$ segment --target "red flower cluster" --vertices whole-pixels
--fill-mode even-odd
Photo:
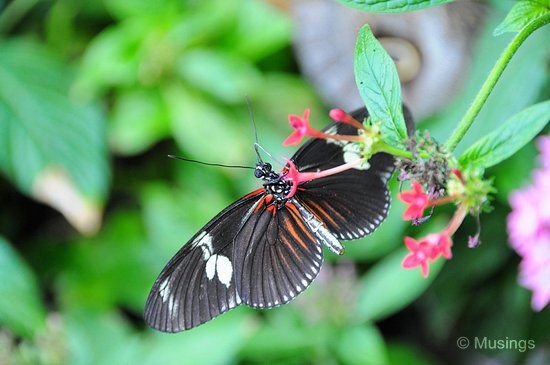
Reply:
[[[310,109],[306,109],[301,117],[296,115],[289,115],[289,122],[294,131],[292,134],[283,141],[283,145],[297,145],[301,142],[303,138],[307,136],[315,138],[332,139],[350,141],[360,141],[362,137],[354,135],[346,136],[348,135],[333,135],[322,132],[311,127],[308,120],[310,113]],[[363,125],[341,109],[332,109],[329,114],[334,121],[350,124],[359,129],[364,129]]]
[[[412,181],[412,190],[406,191],[401,192],[398,196],[399,200],[409,205],[403,214],[403,220],[417,220],[422,219],[424,211],[428,206],[430,200],[428,196],[425,192],[421,184],[416,181]]]
[[[456,232],[466,215],[466,211],[465,207],[461,205],[457,210],[450,223],[445,229],[438,233],[432,233],[418,240],[410,237],[405,237],[404,242],[410,252],[404,259],[401,266],[406,269],[410,269],[420,266],[423,277],[427,277],[429,272],[429,261],[433,261],[442,256],[447,259],[452,259],[452,254],[451,250],[452,244],[451,236]],[[398,197],[402,202],[407,204],[408,206],[403,215],[403,220],[420,220],[423,216],[424,210],[428,207],[448,203],[453,198],[452,196],[433,200],[426,194],[421,184],[416,181],[412,181],[412,190],[401,192]]]
[[[451,237],[445,229],[444,231],[434,234],[430,234],[424,238],[418,241],[410,237],[405,237],[404,241],[407,248],[411,251],[404,259],[402,263],[403,268],[410,269],[420,266],[423,277],[427,277],[429,272],[428,260],[435,261],[440,255],[449,260],[452,256],[451,248],[452,244]]]

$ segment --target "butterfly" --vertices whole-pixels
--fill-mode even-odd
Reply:
[[[270,164],[261,160],[255,165],[254,176],[262,181],[262,187],[242,197],[219,213],[189,240],[168,263],[154,283],[145,306],[144,319],[149,326],[164,332],[178,332],[196,327],[241,304],[256,308],[272,308],[289,302],[308,287],[319,273],[323,259],[322,245],[340,255],[345,249],[338,240],[351,240],[363,237],[374,231],[387,216],[390,200],[387,184],[394,170],[393,156],[380,152],[371,157],[368,169],[351,169],[331,175],[297,183],[288,177],[293,166],[301,173],[322,171],[345,164],[346,142],[329,139],[309,139],[291,158],[281,173],[274,172]],[[348,124],[332,123],[323,130],[327,134],[358,135],[358,129]],[[350,114],[358,120],[363,120],[369,115],[365,108]]]

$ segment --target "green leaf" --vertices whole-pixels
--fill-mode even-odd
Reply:
[[[434,365],[440,363],[435,360],[431,358],[428,354],[422,351],[419,347],[407,344],[397,343],[389,343],[387,346],[389,361],[390,365],[399,365],[403,364],[412,365]]]
[[[375,12],[392,13],[412,11],[426,8],[451,2],[454,0],[381,0],[337,0],[340,2],[348,6],[370,12]]]
[[[144,346],[142,339],[135,333],[131,331],[131,328],[118,312],[114,311],[105,312],[86,310],[79,308],[68,310],[64,308],[63,318],[66,328],[67,345],[69,353],[67,363],[75,365],[112,364],[139,364],[144,354],[142,353]]]
[[[150,335],[144,344],[147,349],[140,360],[140,364],[144,365],[171,364],[177,365],[182,363],[203,365],[230,364],[237,363],[238,353],[245,344],[248,338],[253,337],[258,328],[256,324],[250,320],[249,311],[245,308],[237,308],[193,330],[170,335],[155,332]],[[215,342],[215,350],[211,349]]]
[[[234,56],[229,53],[206,49],[197,49],[185,53],[181,56],[176,65],[176,72],[187,82],[194,87],[208,93],[223,102],[228,103],[242,103],[246,95],[254,94],[254,90],[262,84],[261,76],[259,72],[251,63],[244,59]]]
[[[120,92],[114,102],[112,114],[112,121],[109,126],[109,143],[111,148],[114,152],[126,155],[141,153],[158,141],[170,135],[170,126],[167,107],[158,89],[154,88],[133,88]]]
[[[256,60],[263,59],[290,44],[292,37],[292,21],[288,15],[271,3],[263,1],[238,1],[239,11],[236,12],[236,26],[234,30],[228,34],[226,43],[231,52],[244,56],[249,59]],[[264,19],[269,19],[268,23]]]
[[[91,98],[104,93],[111,87],[130,87],[140,82],[139,75],[140,66],[144,61],[146,50],[142,49],[144,40],[147,36],[147,30],[154,32],[153,26],[144,19],[140,18],[129,18],[128,20],[106,29],[93,38],[81,59],[81,65],[78,71],[78,76],[74,88],[75,93],[84,98]]]
[[[103,310],[115,305],[122,305],[137,311],[141,311],[151,284],[159,269],[158,262],[158,253],[152,254],[151,247],[146,240],[142,225],[141,215],[137,211],[129,210],[113,211],[105,225],[98,236],[90,238],[84,238],[77,241],[62,250],[67,257],[64,263],[53,262],[51,266],[62,265],[63,273],[58,277],[56,285],[59,291],[58,299],[64,308],[96,310]]]
[[[367,326],[361,326],[346,328],[339,337],[336,349],[342,364],[356,365],[385,365],[389,363],[386,348],[383,337],[377,328],[372,324]]]
[[[247,121],[233,119],[228,109],[214,103],[209,99],[179,83],[175,82],[165,88],[164,97],[169,107],[172,133],[180,147],[191,155],[206,161],[215,161],[219,163],[225,163],[234,164],[245,160],[250,154],[250,147],[253,136],[252,128]]]
[[[395,65],[391,58],[374,36],[369,26],[364,24],[359,33],[355,50],[355,77],[359,92],[372,118],[376,121],[382,121],[382,133],[386,142],[394,146],[398,145],[407,138],[407,132],[402,110],[401,88]]]
[[[60,210],[80,231],[91,232],[99,225],[100,206],[107,192],[109,177],[104,118],[98,106],[79,104],[69,98],[70,70],[39,44],[23,38],[0,42],[0,130],[0,170],[25,193],[30,194]],[[63,197],[73,200],[69,204]]]
[[[494,31],[493,34],[497,36],[507,32],[518,32],[522,29],[529,23],[534,20],[541,17],[549,12],[550,12],[550,0],[519,0],[512,8],[505,18]]]
[[[320,324],[306,325],[298,319],[298,313],[290,306],[283,306],[273,311],[266,312],[266,317],[264,321],[260,322],[261,326],[258,330],[242,350],[240,354],[245,363],[280,363],[285,359],[293,359],[300,363],[306,362],[306,359],[311,358],[317,345],[325,343],[330,335],[332,330],[327,320]]]
[[[360,290],[357,302],[356,316],[362,321],[376,321],[394,313],[412,302],[424,292],[435,278],[442,267],[445,260],[441,257],[435,261],[430,263],[430,272],[428,278],[423,278],[419,269],[411,270],[403,269],[401,265],[403,259],[408,253],[407,249],[399,249],[379,262],[368,271],[362,279],[360,285]]]
[[[479,140],[464,152],[459,161],[461,165],[474,164],[486,168],[495,165],[509,157],[524,146],[538,134],[546,125],[550,120],[550,100],[549,100],[529,107],[511,117],[500,127]]]
[[[44,327],[45,314],[45,310],[41,301],[37,281],[33,273],[26,263],[9,244],[0,236],[0,298],[0,324],[4,325],[17,335],[27,337],[31,337]]]

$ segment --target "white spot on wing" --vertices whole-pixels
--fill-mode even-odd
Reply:
[[[195,247],[199,247],[202,249],[203,253],[203,258],[205,261],[209,259],[213,252],[212,240],[212,236],[209,234],[206,233],[208,232],[203,231],[193,240],[191,244]]]
[[[218,278],[222,284],[229,288],[232,277],[233,271],[232,265],[230,260],[225,256],[221,255],[217,255],[216,271]]]
[[[216,272],[216,259],[217,255],[212,255],[208,260],[206,264],[206,268],[205,269],[207,278],[211,281],[214,277]]]
[[[302,282],[301,280],[303,286],[305,286],[303,287],[307,286],[307,280],[303,279],[302,278]]]
[[[161,284],[159,287],[159,293],[162,299],[163,303],[167,301],[170,295],[169,280],[171,278],[166,278]]]
[[[227,287],[229,287],[231,282],[233,272],[233,268],[230,260],[226,256],[213,254],[207,261],[205,270],[207,278],[211,280],[217,275],[219,281]]]
[[[240,303],[240,298],[238,296],[235,298],[234,299],[231,295],[228,299],[228,303],[230,308],[236,307],[237,303]]]
[[[173,295],[171,295],[169,296],[168,305],[168,310],[169,312],[172,317],[174,316],[174,309],[178,310],[177,309],[177,301],[176,303]]]

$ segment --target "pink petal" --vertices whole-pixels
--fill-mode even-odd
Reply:
[[[347,114],[344,110],[337,108],[336,108],[329,111],[329,117],[335,121],[339,122],[344,120],[346,119],[348,115]]]
[[[294,115],[289,115],[288,119],[291,126],[296,129],[302,128],[305,126],[307,126],[307,121],[303,120],[301,117]]]
[[[402,263],[402,267],[406,269],[410,269],[414,268],[418,266],[420,262],[419,262],[417,257],[414,253],[410,253],[403,259]]]
[[[406,236],[404,239],[405,246],[411,251],[413,252],[418,250],[420,247],[418,244],[418,243],[414,238]]]
[[[422,275],[424,278],[428,277],[429,271],[429,267],[427,261],[425,261],[421,263],[421,271]]]
[[[283,141],[283,145],[285,146],[292,145],[298,145],[301,141],[303,137],[304,136],[300,133],[296,131],[295,131],[288,137]]]

